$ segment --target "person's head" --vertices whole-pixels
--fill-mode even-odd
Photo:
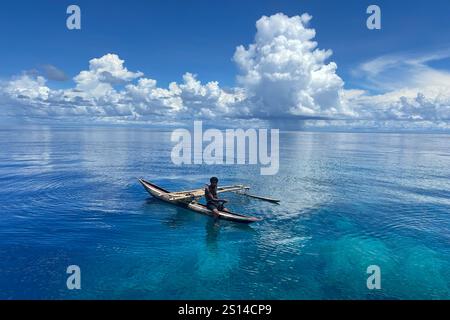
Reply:
[[[218,182],[219,181],[217,177],[211,177],[210,180],[210,184],[213,186],[217,186]]]

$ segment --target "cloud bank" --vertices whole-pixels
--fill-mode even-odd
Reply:
[[[312,17],[307,14],[290,17],[280,13],[269,17],[264,16],[256,22],[256,33],[253,44],[237,46],[233,58],[239,69],[236,87],[229,89],[222,88],[217,81],[202,83],[194,73],[185,73],[180,82],[172,82],[165,88],[158,86],[157,80],[147,77],[141,71],[130,71],[117,54],[109,54],[90,60],[88,67],[73,78],[73,86],[68,89],[51,89],[47,80],[65,81],[65,74],[55,67],[47,65],[42,74],[26,72],[0,83],[0,113],[11,117],[61,119],[97,120],[114,122],[121,121],[135,122],[182,121],[192,119],[253,119],[260,120],[283,119],[303,119],[312,128],[316,122],[318,127],[328,126],[331,122],[368,124],[397,122],[421,128],[425,126],[448,129],[450,117],[450,74],[427,66],[430,61],[450,57],[449,52],[420,56],[391,55],[377,58],[359,65],[354,71],[354,76],[366,84],[367,89],[346,89],[344,82],[337,73],[337,64],[331,60],[332,51],[320,49],[314,40],[316,33],[309,25]]]

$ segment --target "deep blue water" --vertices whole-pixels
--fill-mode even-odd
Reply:
[[[450,298],[450,136],[426,134],[319,133],[289,132],[280,134],[281,165],[279,175],[261,177],[258,166],[174,166],[170,159],[170,134],[139,128],[105,128],[61,129],[31,127],[0,131],[0,298],[101,299],[106,298],[139,299],[384,299]],[[262,216],[264,221],[247,226],[221,221],[217,225],[211,218],[173,207],[150,198],[135,178],[141,176],[172,190],[203,186],[211,175],[220,176],[222,184],[245,183],[253,186],[253,192],[284,199],[279,206],[233,195],[227,196],[234,211]],[[72,263],[81,267],[81,291],[66,289],[66,267]],[[381,290],[368,291],[366,267],[373,264],[381,267]]]

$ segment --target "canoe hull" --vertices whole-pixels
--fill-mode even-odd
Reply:
[[[199,203],[186,201],[182,201],[170,200],[169,191],[158,186],[150,182],[143,179],[139,179],[139,181],[143,186],[146,191],[154,197],[165,202],[181,207],[188,209],[195,212],[200,213],[205,215],[214,216],[213,212],[204,205]],[[220,219],[243,223],[249,223],[256,222],[262,220],[262,219],[255,217],[242,215],[240,214],[220,211],[219,216]]]

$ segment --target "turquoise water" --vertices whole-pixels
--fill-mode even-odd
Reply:
[[[450,136],[425,134],[318,133],[286,132],[280,135],[280,170],[277,176],[260,176],[258,166],[174,166],[170,160],[170,134],[141,128],[95,128],[59,129],[31,127],[0,131],[0,298],[101,299],[309,299],[449,299],[450,293]],[[252,186],[254,193],[283,199],[279,206],[233,195],[227,196],[233,210],[262,217],[263,221],[247,226],[225,221],[215,223],[211,218],[170,206],[150,198],[135,177],[144,177],[166,188],[175,190],[202,186],[212,174],[219,176],[223,184],[243,182]],[[81,290],[66,289],[66,267],[73,264],[81,267]],[[381,267],[381,290],[368,290],[366,268],[374,264]]]

